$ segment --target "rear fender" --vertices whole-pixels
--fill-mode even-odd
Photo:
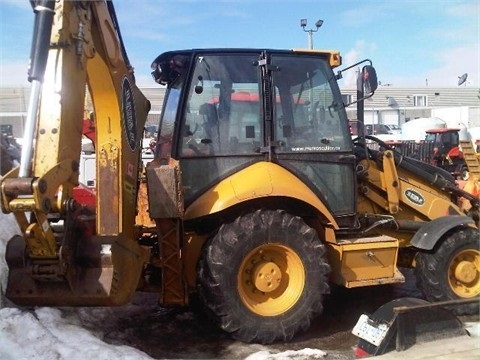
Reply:
[[[296,199],[306,203],[317,209],[319,213],[323,214],[331,225],[338,230],[338,225],[328,207],[298,178],[290,172],[276,164],[268,162],[258,162],[242,170],[223,180],[203,194],[190,205],[185,211],[185,215],[184,219],[188,220],[219,212],[235,205],[257,199],[269,197],[286,197]]]
[[[411,240],[411,245],[424,250],[432,250],[441,237],[450,230],[459,226],[465,227],[467,226],[474,227],[475,223],[473,219],[467,216],[459,215],[452,215],[441,217],[425,223],[414,235]]]

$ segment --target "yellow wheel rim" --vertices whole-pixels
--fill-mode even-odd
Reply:
[[[467,249],[458,253],[451,261],[449,265],[449,283],[451,288],[455,294],[462,298],[469,298],[477,296],[480,294],[480,250]]]
[[[278,244],[266,244],[256,248],[247,255],[242,262],[238,274],[238,291],[241,299],[245,306],[254,313],[263,316],[276,316],[284,313],[294,306],[299,299],[303,291],[305,284],[305,270],[302,262],[300,258],[291,248]]]

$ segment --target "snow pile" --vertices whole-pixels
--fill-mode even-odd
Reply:
[[[94,359],[98,360],[121,359],[151,359],[149,356],[133,348],[125,346],[116,346],[107,344],[87,330],[82,327],[76,315],[66,313],[54,308],[38,308],[31,312],[13,308],[2,308],[0,312],[0,358],[5,360],[30,359],[62,359],[83,360]]]
[[[250,355],[244,360],[283,360],[292,359],[297,360],[320,359],[326,357],[328,354],[324,351],[316,349],[306,348],[297,351],[289,350],[284,352],[276,353],[272,353],[269,351],[261,351]]]
[[[468,333],[471,337],[480,337],[480,323],[478,322],[466,322],[464,325]]]

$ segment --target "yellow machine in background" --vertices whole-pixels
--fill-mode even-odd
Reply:
[[[376,73],[369,59],[333,73],[342,61],[338,51],[251,49],[214,49],[180,50],[163,53],[151,64],[155,81],[167,87],[153,159],[145,169],[140,162],[142,134],[150,103],[138,90],[124,47],[111,1],[36,1],[36,22],[30,75],[32,94],[20,167],[8,172],[1,181],[2,211],[14,214],[23,233],[10,239],[6,252],[9,274],[6,296],[19,305],[82,306],[120,305],[128,302],[135,291],[157,291],[161,305],[185,305],[195,291],[214,322],[238,340],[267,343],[290,339],[323,311],[322,301],[332,282],[349,288],[403,282],[401,267],[415,267],[419,286],[430,301],[472,299],[480,295],[480,256],[478,230],[479,199],[457,188],[450,173],[402,156],[382,143],[379,150],[370,150],[363,135],[353,142],[338,82],[345,70],[359,68],[357,102],[358,119],[363,119],[363,100],[373,95],[377,85]],[[95,114],[96,206],[92,211],[75,196],[81,147],[83,108],[86,88],[91,96]],[[461,197],[471,202],[468,213],[456,204]],[[460,312],[475,312],[475,306],[463,305]]]

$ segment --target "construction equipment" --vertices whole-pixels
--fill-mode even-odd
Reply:
[[[431,129],[426,131],[426,141],[432,141],[434,145],[432,159],[433,164],[442,168],[448,171],[457,178],[463,180],[468,180],[469,176],[468,168],[465,162],[463,153],[460,147],[460,135],[459,133],[460,129],[456,128],[440,128],[436,129]]]
[[[20,159],[21,148],[17,141],[13,136],[12,125],[0,125],[0,175],[4,175],[10,170],[17,165]]]
[[[478,221],[479,200],[457,188],[451,176],[438,168],[403,157],[387,147],[377,151],[369,150],[363,135],[353,143],[338,81],[347,70],[358,70],[357,118],[363,120],[363,99],[372,96],[377,86],[376,72],[368,59],[333,73],[342,64],[338,51],[243,49],[206,49],[173,51],[160,54],[151,65],[156,82],[167,87],[153,159],[144,170],[140,161],[142,132],[149,105],[136,86],[123,46],[111,2],[40,1],[35,35],[46,41],[34,44],[33,60],[46,59],[46,72],[30,76],[41,94],[39,105],[32,106],[35,122],[29,144],[35,149],[33,159],[23,156],[20,167],[9,172],[1,181],[2,209],[15,215],[23,234],[10,239],[6,253],[9,270],[7,297],[17,304],[59,306],[107,306],[127,303],[135,291],[157,291],[160,305],[187,305],[191,295],[196,292],[207,313],[220,327],[241,341],[266,343],[289,340],[323,311],[322,301],[332,282],[349,288],[403,282],[399,267],[415,267],[419,283],[429,300],[442,301],[477,297],[480,293]],[[93,212],[75,200],[73,190],[78,184],[78,165],[86,82],[92,99],[95,113],[96,205]],[[473,205],[468,216],[455,204],[462,195]],[[41,15],[52,12],[55,4],[55,20],[51,28]]]
[[[0,176],[5,174],[17,165],[20,160],[21,147],[17,142],[15,138],[7,133],[1,132],[0,135]]]
[[[426,130],[425,141],[420,143],[410,142],[402,143],[402,154],[419,158],[423,161],[442,168],[448,171],[456,178],[460,180],[467,181],[470,175],[468,167],[464,158],[464,154],[460,145],[460,139],[459,128],[434,128]]]

